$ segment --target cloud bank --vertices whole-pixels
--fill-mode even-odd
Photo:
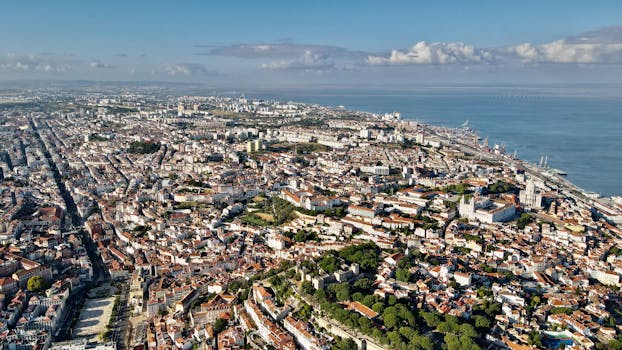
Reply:
[[[445,43],[435,42],[437,43],[428,43],[424,41],[420,41],[407,50],[392,50],[389,56],[382,56],[370,55],[366,58],[365,62],[370,65],[399,65],[422,64],[445,64],[468,63],[478,63],[491,62],[493,58],[491,52],[478,49],[473,46],[461,42]]]
[[[293,75],[300,75],[303,82],[332,80],[339,83],[347,81],[400,81],[424,78],[435,81],[445,75],[447,80],[458,79],[463,72],[464,79],[538,79],[542,77],[552,79],[565,78],[581,80],[610,81],[618,79],[616,75],[622,64],[622,26],[601,29],[542,43],[526,42],[520,44],[494,47],[478,47],[475,43],[455,42],[437,42],[417,40],[405,48],[389,48],[383,51],[359,50],[332,45],[296,43],[287,38],[270,43],[246,43],[234,45],[196,45],[191,48],[196,52],[187,56],[171,57],[166,61],[151,54],[129,54],[117,49],[97,57],[87,57],[61,51],[32,54],[14,53],[0,54],[0,79],[42,78],[107,79],[134,79],[184,81],[204,81],[206,77],[218,77],[227,84],[234,79],[244,82],[262,77],[279,82],[291,82]],[[216,72],[212,67],[220,67]]]
[[[301,44],[285,42],[277,43],[259,44],[244,44],[220,46],[213,47],[204,45],[197,45],[198,48],[207,48],[208,51],[199,53],[199,55],[205,55],[226,56],[251,59],[258,58],[298,58],[308,52],[319,55],[332,57],[351,58],[364,58],[368,53],[362,51],[352,50],[343,47],[328,45]]]
[[[61,73],[69,71],[73,68],[70,62],[61,61],[48,57],[50,54],[30,55],[25,55],[10,53],[4,56],[0,56],[0,71],[15,72],[27,72],[50,73]]]
[[[174,64],[169,64],[164,67],[165,73],[172,77],[179,76],[187,77],[208,76],[215,76],[219,74],[215,71],[209,70],[205,65],[196,63],[178,63]]]
[[[273,70],[298,70],[322,72],[336,69],[335,63],[329,60],[328,56],[315,53],[311,51],[305,51],[302,56],[294,59],[288,60],[275,61],[268,63],[261,64],[262,69]]]
[[[458,64],[622,64],[622,26],[617,27],[609,27],[599,30],[542,44],[525,43],[513,46],[490,48],[480,48],[460,42],[444,43],[440,42],[430,43],[422,41],[405,50],[393,49],[389,55],[368,55],[364,62],[369,65],[435,65]]]

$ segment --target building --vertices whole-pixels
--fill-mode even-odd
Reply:
[[[536,189],[535,184],[532,180],[528,180],[526,185],[526,189],[520,191],[519,196],[519,201],[522,206],[526,208],[533,209],[537,209],[541,208],[542,200],[542,196]]]
[[[220,293],[207,302],[200,305],[200,311],[190,315],[193,325],[198,325],[215,322],[223,313],[232,313],[233,307],[237,302],[237,297],[228,293]]]
[[[361,166],[360,169],[361,172],[368,173],[375,175],[385,176],[390,174],[390,167],[388,166],[377,165],[373,166]]]
[[[468,286],[471,284],[472,280],[472,275],[468,273],[456,272],[454,274],[454,278],[457,284],[461,286]]]
[[[591,277],[606,285],[620,286],[620,276],[612,271],[608,271],[599,269],[593,269],[590,273]]]
[[[39,276],[43,277],[46,281],[50,281],[52,278],[52,271],[50,267],[44,266],[39,266],[34,268],[26,270],[22,270],[15,272],[12,276],[14,280],[16,280],[20,288],[25,288],[27,284],[29,278],[35,276]]]
[[[16,281],[14,279],[7,277],[3,277],[1,278],[0,279],[0,294],[12,294],[18,290],[18,286]]]
[[[296,345],[292,336],[283,329],[264,314],[258,305],[252,300],[249,299],[244,302],[246,312],[257,326],[258,332],[262,339],[279,350],[292,350],[296,349]]]
[[[363,206],[349,205],[347,211],[351,214],[355,216],[358,216],[370,219],[372,219],[378,214],[379,210],[377,208],[369,209],[371,208],[361,207]]]
[[[512,204],[501,201],[494,201],[494,202],[487,198],[481,198],[476,200],[476,198],[468,198],[462,197],[458,208],[460,216],[472,220],[476,219],[483,223],[504,222],[510,220],[516,215],[516,209]]]
[[[246,143],[247,153],[252,153],[260,150],[265,148],[265,146],[262,140],[258,139],[250,141],[248,141],[247,144]]]
[[[310,332],[308,328],[306,323],[299,320],[297,320],[290,316],[288,316],[283,320],[283,324],[284,328],[292,334],[297,344],[304,350],[322,350],[327,348],[326,344],[324,343]]]

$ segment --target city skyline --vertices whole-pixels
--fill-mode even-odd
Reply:
[[[0,19],[0,30],[11,35],[4,36],[0,53],[0,80],[76,80],[197,82],[215,86],[256,87],[281,87],[326,84],[350,85],[439,83],[619,83],[616,73],[622,63],[622,27],[619,20],[622,6],[612,0],[594,4],[578,2],[522,2],[518,4],[507,2],[453,2],[447,6],[398,2],[388,6],[379,2],[302,4],[237,2],[230,4],[206,4],[188,1],[175,5],[158,2],[87,4],[76,2],[51,3],[28,1],[4,6]]]

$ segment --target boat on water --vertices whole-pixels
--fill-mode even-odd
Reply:
[[[548,162],[548,156],[544,155],[542,155],[540,159],[539,165],[541,169],[542,168],[545,169],[547,173],[553,176],[567,176],[567,172],[564,171],[556,168],[553,168],[549,167]]]
[[[554,174],[561,176],[567,176],[567,172],[564,171],[559,169],[554,168],[550,168],[549,171]]]

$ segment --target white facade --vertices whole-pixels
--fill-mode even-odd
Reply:
[[[526,208],[533,209],[537,209],[541,208],[542,200],[542,195],[536,190],[535,183],[531,180],[529,180],[526,185],[526,189],[520,191],[519,198],[520,203]]]
[[[513,218],[516,213],[516,208],[511,204],[503,202],[493,202],[487,199],[476,201],[472,198],[467,200],[463,197],[460,201],[458,208],[460,216],[472,220],[476,219],[483,223],[502,222],[507,221]]]

